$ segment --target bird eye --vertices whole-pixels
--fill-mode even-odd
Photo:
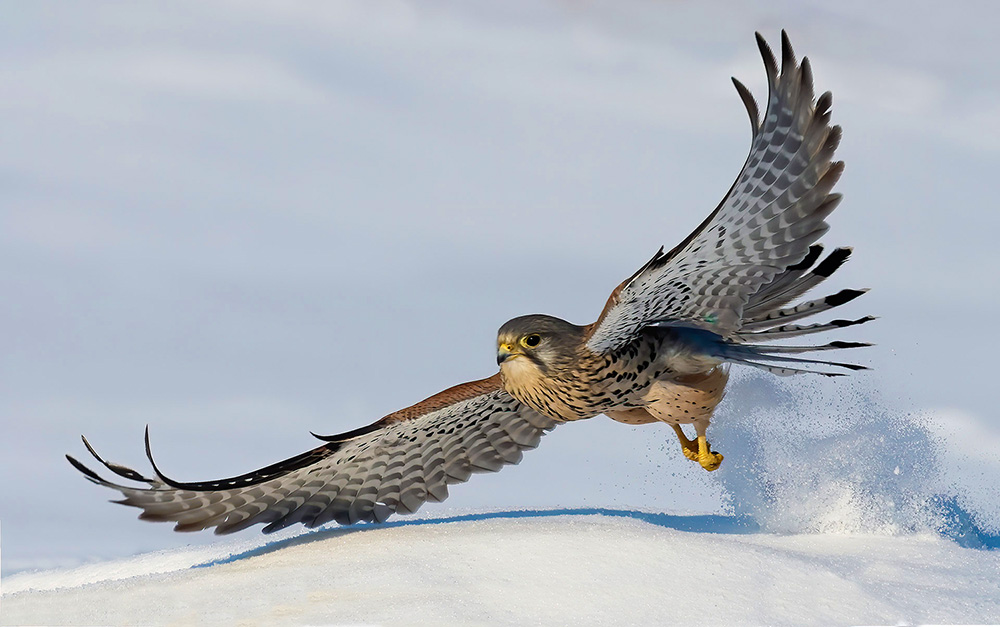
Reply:
[[[537,334],[532,334],[523,338],[521,342],[524,346],[529,347],[533,347],[538,346],[542,338]]]

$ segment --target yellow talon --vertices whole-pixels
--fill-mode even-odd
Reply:
[[[682,452],[687,459],[698,462],[706,471],[713,471],[719,468],[723,459],[723,455],[710,451],[709,444],[705,436],[698,436],[697,441],[693,441],[688,439],[679,425],[673,423],[673,427],[682,447]]]
[[[698,455],[697,460],[706,471],[713,471],[719,468],[723,459],[723,455],[710,451],[706,436],[698,436]]]

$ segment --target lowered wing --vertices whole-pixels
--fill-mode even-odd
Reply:
[[[363,521],[383,521],[394,513],[413,513],[427,500],[440,502],[448,496],[448,485],[466,481],[474,472],[494,472],[520,461],[524,450],[536,447],[541,436],[557,423],[518,402],[501,388],[498,374],[490,378],[457,386],[363,428],[335,436],[317,436],[325,443],[305,453],[240,476],[207,482],[181,482],[168,478],[157,467],[150,452],[147,429],[146,450],[154,474],[149,478],[132,469],[103,460],[84,438],[89,452],[110,471],[141,486],[112,483],[69,455],[68,460],[92,482],[121,492],[125,499],[116,502],[141,509],[140,519],[174,522],[177,531],[195,531],[214,527],[216,534],[232,533],[261,522],[266,534],[299,522],[311,528],[333,520],[343,525]]]

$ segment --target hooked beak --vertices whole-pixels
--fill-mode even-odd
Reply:
[[[514,352],[514,346],[510,344],[502,344],[498,347],[497,358],[497,364],[500,365],[509,359],[513,359],[521,354]]]

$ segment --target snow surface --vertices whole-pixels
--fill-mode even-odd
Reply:
[[[1000,619],[1000,552],[970,550],[930,533],[900,536],[817,534],[778,535],[753,532],[737,518],[718,516],[679,516],[623,511],[499,512],[441,521],[430,520],[306,533],[255,547],[235,543],[153,554],[65,571],[17,575],[4,582],[2,624],[559,624],[687,624],[706,621],[724,624],[990,623]]]

